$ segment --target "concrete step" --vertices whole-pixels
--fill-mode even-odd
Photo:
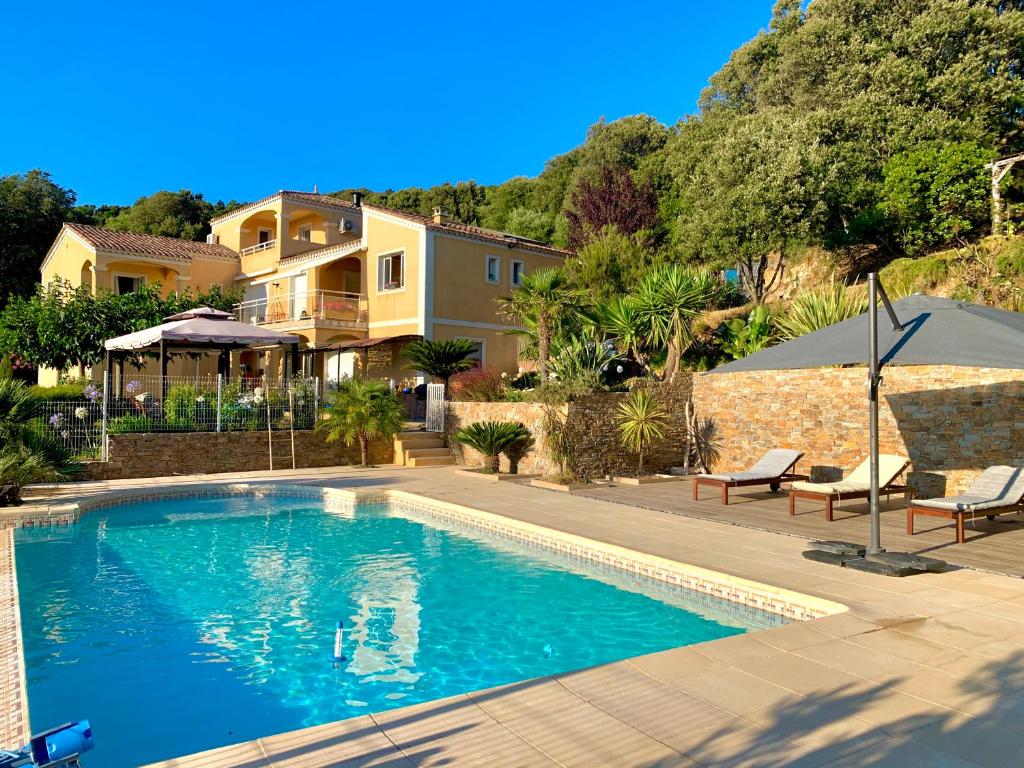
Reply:
[[[451,452],[449,448],[441,446],[437,447],[422,448],[418,447],[414,448],[409,448],[405,451],[406,461],[415,458],[424,458],[433,457],[450,456]]]
[[[405,464],[407,450],[443,449],[447,453],[442,436],[438,433],[420,432],[403,432],[396,435],[394,442],[394,459],[397,464]]]
[[[413,467],[449,466],[455,464],[455,459],[450,454],[446,456],[442,456],[420,457],[421,458],[412,457],[408,460],[407,465]]]

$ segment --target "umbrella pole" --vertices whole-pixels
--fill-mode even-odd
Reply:
[[[880,543],[879,472],[879,412],[878,393],[880,381],[878,347],[877,310],[878,294],[877,275],[871,272],[868,276],[869,300],[868,304],[869,366],[869,438],[870,484],[869,501],[871,521],[871,542],[867,550],[868,554],[876,554],[884,551]]]

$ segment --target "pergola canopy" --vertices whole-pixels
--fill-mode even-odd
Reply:
[[[1020,369],[1024,368],[1024,314],[943,298],[912,294],[891,304],[904,330],[895,330],[884,309],[879,306],[877,316],[879,365],[944,365]],[[712,370],[711,374],[863,364],[868,363],[868,312],[856,317],[722,365]]]
[[[107,351],[133,351],[158,346],[162,342],[167,346],[205,346],[221,349],[244,347],[298,344],[300,340],[296,335],[278,332],[238,321],[229,313],[207,307],[201,307],[170,316],[160,325],[107,340],[104,346]]]

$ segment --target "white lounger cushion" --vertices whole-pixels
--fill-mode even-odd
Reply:
[[[727,481],[742,481],[761,480],[768,481],[778,478],[788,470],[802,455],[799,451],[788,449],[771,449],[752,467],[748,470],[734,473],[708,474],[701,476],[713,479]]]
[[[848,477],[843,480],[829,483],[815,483],[800,481],[793,483],[793,489],[826,494],[847,494],[867,491],[870,487],[870,459],[864,461],[850,473]],[[892,483],[907,466],[910,462],[904,457],[887,454],[879,454],[879,487],[883,488]]]
[[[986,468],[962,495],[921,500],[916,500],[913,504],[955,511],[979,511],[1015,505],[1024,497],[1024,469],[1002,465]]]

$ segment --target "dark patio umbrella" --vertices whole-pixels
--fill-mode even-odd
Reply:
[[[949,299],[919,295],[909,296],[890,304],[874,273],[869,276],[869,306],[875,310],[715,368],[710,374],[862,364],[868,366],[870,420],[871,496],[872,541],[868,552],[881,552],[878,481],[878,388],[881,383],[880,368],[885,365],[940,365],[1024,369],[1024,314]],[[878,310],[879,297],[885,306]]]

